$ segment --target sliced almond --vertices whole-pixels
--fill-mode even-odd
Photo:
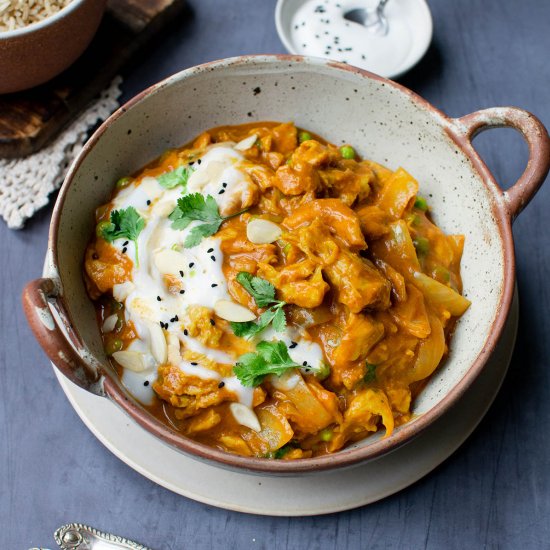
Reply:
[[[151,352],[156,361],[160,364],[166,363],[167,359],[167,345],[165,337],[163,331],[159,325],[159,324],[151,322],[147,322],[147,326],[149,330],[151,339]]]
[[[228,321],[237,322],[245,322],[254,320],[256,316],[252,311],[241,305],[229,300],[221,299],[216,302],[214,306],[214,310],[217,316]]]
[[[247,150],[253,146],[258,138],[258,136],[254,134],[242,140],[234,146],[234,149],[241,151]]]
[[[253,410],[240,403],[234,403],[236,402],[230,404],[229,408],[233,416],[238,423],[251,429],[257,432],[261,432],[261,426],[259,421],[256,415]]]
[[[134,283],[129,281],[113,285],[113,297],[119,302],[124,302],[129,295],[135,288]]]
[[[269,381],[274,388],[281,391],[286,391],[291,390],[299,383],[301,379],[301,375],[294,369],[287,371],[280,376],[272,375],[269,376]]]
[[[148,366],[146,362],[143,354],[135,351],[124,350],[122,351],[118,351],[113,353],[113,357],[122,367],[135,372],[141,372],[147,369]]]
[[[257,218],[250,221],[247,225],[246,231],[248,240],[256,244],[268,244],[273,242],[280,238],[282,234],[281,228],[276,224],[271,221]]]
[[[221,179],[223,171],[227,168],[228,164],[227,162],[215,161],[211,161],[204,165],[192,173],[188,181],[187,187],[189,191],[200,191],[208,184],[212,182],[216,183]]]
[[[165,249],[156,253],[154,257],[154,263],[161,274],[179,275],[179,272],[187,268],[188,263],[184,255],[172,249]]]
[[[115,328],[116,324],[118,320],[118,315],[114,314],[106,318],[102,326],[102,331],[103,333],[107,333],[112,332]]]

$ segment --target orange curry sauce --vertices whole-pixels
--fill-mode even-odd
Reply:
[[[298,459],[334,452],[383,428],[387,434],[411,418],[411,402],[446,355],[454,322],[470,305],[461,295],[460,263],[464,241],[461,235],[446,236],[432,221],[427,203],[418,193],[418,182],[402,168],[392,171],[372,161],[360,159],[349,146],[346,151],[299,130],[293,125],[267,122],[215,128],[200,135],[192,144],[167,152],[132,178],[133,186],[144,176],[159,176],[200,157],[212,142],[238,142],[255,133],[257,141],[243,153],[246,159],[239,166],[249,180],[247,191],[232,208],[233,213],[247,208],[246,212],[223,223],[215,236],[221,240],[224,273],[232,299],[257,314],[263,312],[235,278],[242,270],[269,281],[276,289],[276,298],[285,301],[286,322],[320,345],[331,373],[324,381],[302,371],[299,383],[288,389],[275,388],[267,379],[254,390],[253,408],[262,428],[260,432],[237,423],[228,407],[238,397],[215,381],[187,375],[171,363],[160,365],[154,387],[157,397],[149,408],[152,413],[191,438],[217,448],[246,456]],[[119,316],[115,330],[103,335],[107,353],[124,348],[137,336],[134,328],[125,319],[123,305],[112,299],[112,286],[129,279],[133,263],[98,235],[90,242],[85,259],[85,277],[91,298],[96,301],[99,325],[114,312]],[[215,316],[214,311],[199,311],[187,329],[207,346],[238,356],[255,349],[251,342],[233,335],[229,323]],[[279,240],[269,244],[253,244],[247,239],[246,224],[257,216],[279,224],[284,232]],[[98,209],[97,223],[109,219],[110,204]],[[228,365],[204,364],[227,377]]]

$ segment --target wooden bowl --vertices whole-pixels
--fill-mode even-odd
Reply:
[[[515,280],[515,264],[511,224],[545,180],[550,164],[550,139],[545,128],[533,115],[515,107],[488,108],[453,120],[411,91],[395,83],[353,67],[317,59],[292,56],[247,56],[214,62],[183,71],[141,93],[111,116],[94,134],[70,170],[59,195],[52,218],[45,276],[28,284],[23,297],[26,314],[37,339],[54,364],[74,382],[99,396],[113,401],[146,430],[186,454],[234,469],[272,474],[300,474],[350,466],[388,453],[418,435],[458,401],[485,367],[502,333],[511,306]],[[93,306],[83,284],[82,268],[84,253],[95,227],[94,209],[108,200],[115,181],[159,156],[165,149],[180,146],[202,131],[215,126],[263,120],[291,121],[336,143],[352,143],[362,156],[381,162],[393,170],[402,165],[419,180],[421,195],[428,196],[436,222],[446,233],[466,235],[462,267],[464,293],[473,303],[457,324],[449,356],[413,404],[413,419],[385,438],[379,433],[331,455],[291,461],[236,456],[193,441],[153,417],[124,389],[105,356]],[[529,145],[530,155],[526,171],[510,189],[502,191],[470,142],[479,131],[502,126],[518,129]]]
[[[34,87],[51,79],[70,66],[84,51],[91,41],[98,27],[105,9],[106,0],[73,0],[70,4],[52,16],[30,25],[10,31],[0,32],[0,94],[15,92]]]

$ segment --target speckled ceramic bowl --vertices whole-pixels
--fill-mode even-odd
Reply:
[[[52,16],[31,25],[11,31],[0,32],[0,94],[9,93],[24,90],[41,84],[53,78],[71,65],[84,51],[92,39],[98,27],[105,9],[106,0],[73,0],[70,4]]]
[[[111,116],[93,136],[71,168],[57,200],[52,219],[45,277],[28,284],[23,296],[26,313],[36,337],[55,365],[76,384],[118,404],[142,427],[184,453],[228,467],[272,474],[295,474],[348,466],[389,453],[421,432],[460,398],[484,367],[500,336],[511,305],[515,276],[511,223],[543,183],[550,164],[550,140],[544,127],[533,115],[513,107],[491,108],[456,119],[449,118],[421,98],[397,84],[349,66],[312,59],[287,56],[251,56],[218,61],[183,71],[143,92]],[[292,121],[337,143],[352,143],[361,154],[394,168],[403,166],[419,180],[421,193],[429,198],[437,224],[447,232],[466,235],[462,272],[465,294],[473,304],[458,323],[449,359],[434,375],[414,405],[415,418],[386,438],[376,435],[330,456],[293,461],[254,459],[224,453],[188,439],[152,417],[123,388],[106,361],[93,307],[83,286],[82,265],[85,248],[94,230],[94,208],[108,200],[114,181],[151,161],[166,149],[181,145],[208,127],[262,120]],[[471,145],[472,137],[481,130],[505,125],[519,130],[529,145],[530,156],[527,168],[516,184],[503,192]]]

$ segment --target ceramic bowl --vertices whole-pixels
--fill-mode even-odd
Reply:
[[[84,51],[92,39],[98,27],[105,9],[106,0],[73,0],[70,4],[50,17],[25,27],[0,33],[0,94],[21,91],[41,84],[53,78],[71,65]]]
[[[510,308],[515,280],[514,253],[511,224],[545,179],[550,163],[550,141],[546,129],[533,115],[515,107],[490,108],[452,120],[406,88],[360,69],[316,59],[291,56],[246,56],[206,64],[183,71],[141,93],[111,116],[93,135],[69,171],[52,214],[45,277],[29,283],[23,294],[25,311],[37,339],[57,368],[79,386],[116,403],[145,429],[186,454],[230,468],[274,474],[297,474],[353,465],[386,454],[415,437],[453,405],[479,375],[501,335]],[[84,252],[95,227],[94,209],[108,200],[114,180],[137,170],[167,149],[182,145],[203,130],[214,126],[264,120],[291,121],[336,143],[352,143],[362,155],[395,169],[402,165],[419,180],[421,194],[428,197],[437,224],[446,232],[466,235],[462,267],[464,292],[473,304],[457,324],[449,358],[436,372],[413,406],[414,418],[386,439],[378,434],[332,455],[294,461],[270,460],[232,455],[192,441],[154,418],[123,388],[105,357],[93,307],[83,285],[82,268]],[[528,143],[530,153],[527,169],[507,192],[500,188],[472,146],[472,137],[482,130],[502,126],[516,128]]]

